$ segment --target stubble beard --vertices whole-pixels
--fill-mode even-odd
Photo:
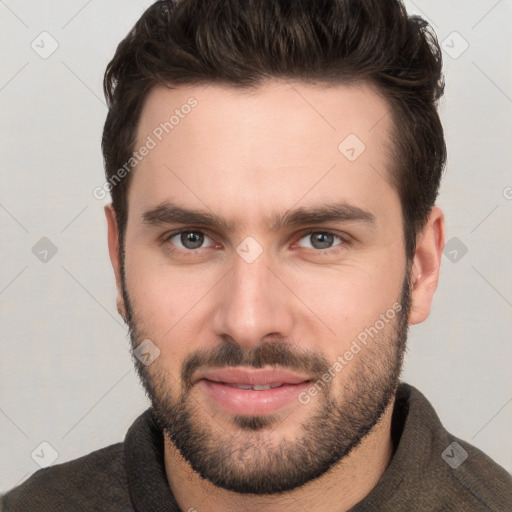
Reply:
[[[297,488],[322,475],[342,462],[345,457],[361,443],[379,421],[394,397],[399,382],[407,339],[408,321],[411,305],[410,275],[407,271],[400,300],[401,310],[354,358],[309,404],[300,406],[312,408],[309,417],[300,425],[296,425],[297,435],[291,440],[278,435],[280,425],[287,418],[276,414],[257,416],[234,416],[221,422],[202,406],[193,394],[194,388],[189,378],[193,371],[202,365],[262,367],[267,365],[285,367],[291,370],[310,371],[312,375],[322,375],[333,364],[320,355],[296,352],[291,344],[279,342],[263,343],[251,351],[244,351],[235,343],[226,343],[218,349],[190,354],[183,363],[180,383],[157,363],[147,367],[133,356],[137,372],[152,406],[154,419],[193,470],[217,487],[244,494],[267,495],[281,493]],[[123,295],[133,351],[146,337],[139,328],[139,322],[128,295],[123,274]],[[336,394],[333,389],[337,379],[344,379]]]

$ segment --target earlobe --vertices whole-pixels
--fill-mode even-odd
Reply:
[[[121,265],[119,246],[119,234],[116,216],[112,203],[109,203],[104,209],[107,221],[108,231],[108,246],[111,263],[114,271],[117,291],[116,304],[118,312],[126,323],[126,314],[122,288]]]
[[[412,305],[409,320],[409,324],[411,325],[423,322],[429,315],[433,298],[438,285],[440,266],[445,239],[445,228],[444,215],[441,209],[434,206],[432,209],[426,226],[422,232],[418,234],[415,253],[411,272],[412,292]]]

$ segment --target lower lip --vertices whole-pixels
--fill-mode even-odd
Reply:
[[[277,411],[294,400],[298,402],[298,394],[308,388],[310,382],[305,382],[298,384],[289,384],[274,388],[263,390],[241,389],[229,386],[225,384],[204,379],[198,382],[199,387],[204,390],[208,397],[212,399],[226,411],[236,415],[261,415],[270,414]]]

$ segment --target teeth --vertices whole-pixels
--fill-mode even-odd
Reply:
[[[271,389],[282,386],[282,384],[271,384],[265,385],[233,384],[227,383],[226,385],[240,389],[248,390],[250,389],[259,391],[260,390],[264,390]]]
[[[271,385],[253,385],[252,388],[254,390],[262,390],[271,389]]]

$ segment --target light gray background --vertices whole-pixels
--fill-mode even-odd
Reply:
[[[2,53],[0,84],[1,119],[0,158],[2,170],[0,204],[1,245],[0,288],[2,335],[0,371],[0,492],[20,483],[40,467],[30,455],[45,440],[58,452],[57,464],[122,440],[130,424],[148,405],[132,366],[125,328],[115,309],[115,282],[108,257],[103,202],[94,199],[92,189],[104,183],[100,139],[106,111],[102,93],[102,74],[117,45],[150,2],[141,0],[0,1],[0,33]],[[449,431],[477,446],[512,473],[511,427],[512,423],[512,343],[511,225],[512,217],[512,143],[512,97],[511,54],[512,2],[504,0],[463,1],[418,0],[406,3],[410,11],[428,17],[451,56],[444,52],[447,87],[441,110],[450,155],[438,205],[446,211],[448,241],[454,236],[469,249],[456,263],[443,256],[440,284],[429,320],[411,330],[404,379],[426,394]],[[59,250],[46,264],[35,257],[31,248],[43,237],[48,237]],[[30,47],[33,40],[42,47],[40,32],[48,31],[60,47],[45,60]],[[465,43],[454,30],[470,45],[457,59]]]

